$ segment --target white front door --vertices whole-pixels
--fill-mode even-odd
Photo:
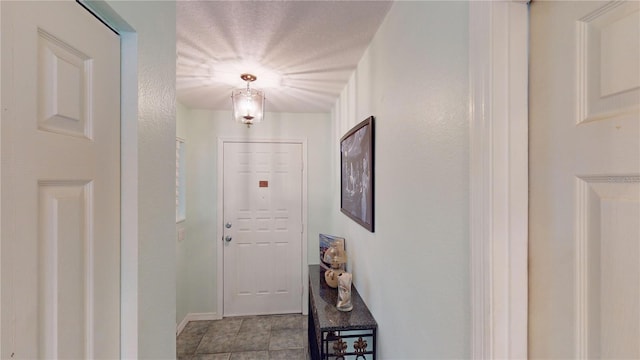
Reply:
[[[616,2],[567,1],[563,2],[533,1],[531,5],[530,117],[530,255],[529,354],[531,358],[568,358],[640,359],[640,2]]]
[[[258,143],[224,142],[223,182],[224,255],[224,316],[241,315],[287,313],[301,313],[302,306],[302,145],[295,143]]]
[[[1,1],[2,120],[1,125],[1,297],[0,358],[8,359],[58,358],[62,359],[119,358],[120,352],[120,66],[119,37],[75,2],[15,2]]]

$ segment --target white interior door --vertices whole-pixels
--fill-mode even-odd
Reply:
[[[529,355],[533,358],[575,358],[640,359],[640,39],[640,2],[614,2],[569,1],[563,2],[534,1],[531,5],[530,113],[530,255]]]
[[[301,313],[302,307],[302,145],[293,143],[241,143],[225,142],[224,146],[223,191],[223,217],[225,224],[224,237],[229,240],[224,242],[224,316],[239,315],[289,313]]]
[[[119,37],[74,1],[45,2],[1,1],[2,90],[1,155],[1,313],[0,357],[22,359],[49,358],[70,359],[119,358],[120,280],[120,68]]]

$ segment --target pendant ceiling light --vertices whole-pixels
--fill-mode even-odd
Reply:
[[[232,91],[233,117],[235,121],[245,124],[249,127],[253,124],[261,122],[264,115],[264,103],[265,99],[263,91],[255,89],[250,89],[250,83],[258,78],[254,75],[246,73],[239,76],[248,83],[246,89],[236,89]]]

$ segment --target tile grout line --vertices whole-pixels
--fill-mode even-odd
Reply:
[[[189,354],[195,357],[197,353],[197,351],[205,336],[212,324],[213,323],[207,325],[209,326],[206,327],[206,331],[204,331],[202,335],[201,334],[200,339],[193,352],[193,354]]]

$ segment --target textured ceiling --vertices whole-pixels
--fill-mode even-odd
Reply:
[[[246,72],[256,75],[258,79],[251,86],[265,91],[267,100],[265,110],[272,112],[329,112],[392,4],[388,1],[177,1],[177,96],[179,101],[190,108],[221,110],[231,110],[230,94],[233,88],[246,87],[246,83],[240,79],[240,74]]]

